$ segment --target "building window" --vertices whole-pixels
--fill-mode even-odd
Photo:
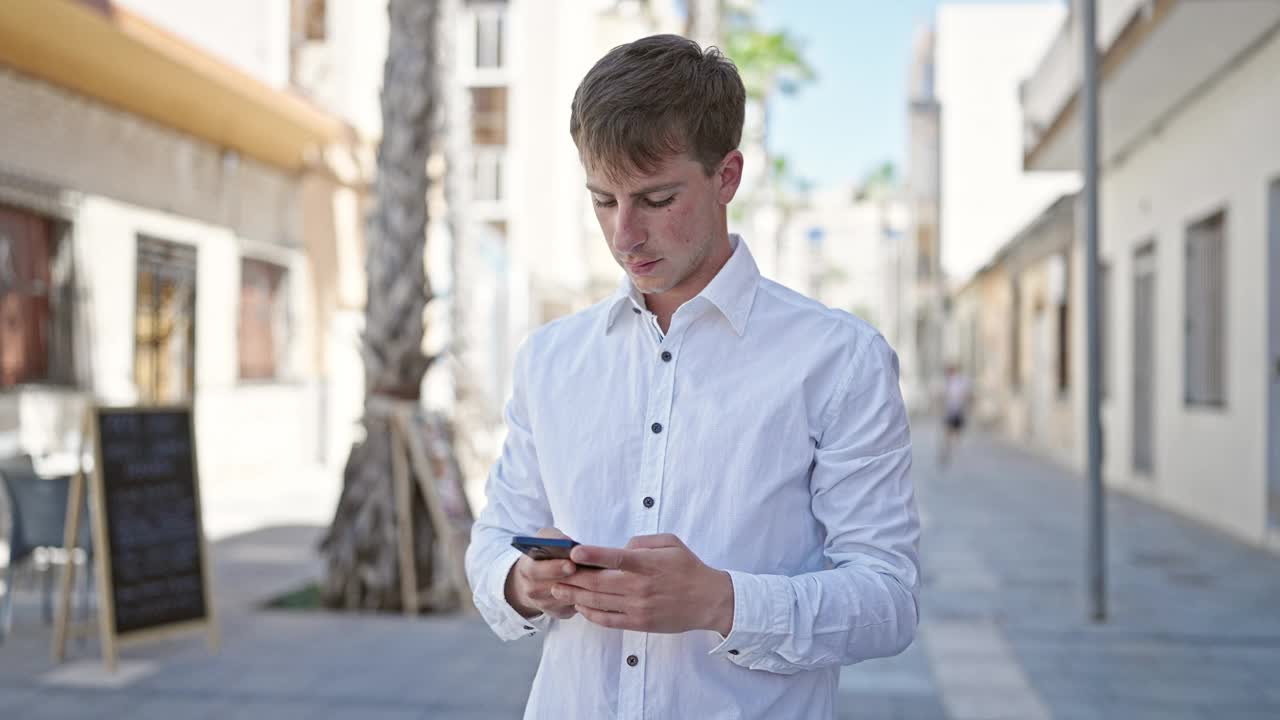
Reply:
[[[499,69],[503,67],[504,56],[503,52],[504,30],[505,23],[503,9],[499,7],[477,9],[475,18],[476,22],[475,45],[475,68],[480,69]]]
[[[500,202],[503,198],[503,170],[505,154],[501,148],[474,148],[473,200],[481,202]]]
[[[1225,323],[1225,213],[1219,212],[1188,227],[1186,237],[1185,294],[1184,374],[1185,400],[1188,405],[1224,406],[1226,398],[1225,358],[1226,350]]]
[[[288,325],[287,272],[284,267],[260,260],[244,258],[241,263],[241,272],[238,341],[239,377],[245,380],[270,380],[282,377],[287,353]]]
[[[471,96],[473,144],[484,146],[505,146],[507,142],[507,87],[477,87],[471,89]]]
[[[1012,389],[1017,390],[1021,388],[1021,358],[1022,352],[1021,341],[1022,303],[1021,290],[1018,283],[1014,281],[1011,292],[1010,333],[1010,384]]]
[[[1058,351],[1057,362],[1057,388],[1060,393],[1068,392],[1070,385],[1070,349],[1069,304],[1065,302],[1057,303],[1056,314]]]
[[[979,317],[976,313],[968,317],[968,373],[971,380],[976,382],[982,371],[980,364],[980,334]]]
[[[140,401],[149,404],[168,404],[189,402],[193,399],[195,382],[196,252],[194,247],[143,236],[138,236],[135,324],[135,377]]]
[[[294,38],[306,41],[325,41],[327,34],[327,15],[326,0],[292,0],[291,7]]]
[[[72,342],[75,305],[75,289],[72,243],[66,237],[65,228],[49,218],[0,205],[0,389],[28,383],[75,384],[75,371]]]
[[[932,226],[921,224],[917,229],[917,278],[922,281],[929,281],[933,279],[935,263],[935,252],[934,231]]]

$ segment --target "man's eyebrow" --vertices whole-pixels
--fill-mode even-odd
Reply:
[[[631,197],[639,197],[657,192],[682,188],[686,184],[682,182],[669,182],[643,188],[635,192],[631,193]],[[606,196],[613,196],[613,193],[595,187],[590,183],[586,184],[587,189],[596,194]]]

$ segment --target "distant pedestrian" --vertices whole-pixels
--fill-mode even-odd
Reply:
[[[970,384],[968,378],[960,372],[959,368],[955,363],[947,364],[942,392],[943,416],[943,440],[941,444],[939,456],[939,465],[944,467],[948,465],[965,426],[969,407],[972,397]]]

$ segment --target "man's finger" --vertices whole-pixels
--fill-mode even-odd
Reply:
[[[561,583],[592,591],[601,592],[618,595],[629,595],[635,591],[634,576],[617,570],[580,570],[572,576],[561,580]]]
[[[575,568],[572,562],[561,560],[537,560],[526,564],[524,571],[525,577],[531,580],[546,581],[560,579],[568,577],[574,573]]]
[[[535,533],[535,537],[553,539],[571,539],[557,528],[542,528]]]
[[[683,543],[677,536],[667,533],[661,534],[633,536],[628,542],[625,547],[627,549],[654,549],[676,547],[683,547]]]
[[[626,550],[616,548],[584,545],[580,545],[573,548],[570,556],[573,562],[585,565],[591,565],[600,568],[620,570],[626,570]]]
[[[627,616],[621,613],[602,611],[591,608],[584,605],[575,605],[574,609],[589,621],[603,627],[621,629],[636,629]]]
[[[557,601],[582,605],[595,609],[611,612],[624,612],[628,607],[628,600],[624,596],[586,590],[563,584],[558,584],[552,590],[552,595]]]

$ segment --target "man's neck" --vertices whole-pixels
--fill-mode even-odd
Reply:
[[[660,328],[665,335],[668,331],[674,314],[682,305],[698,295],[718,274],[733,254],[733,249],[726,231],[721,239],[715,243],[711,252],[698,270],[679,285],[666,292],[648,295],[644,297],[648,309],[655,314]]]

